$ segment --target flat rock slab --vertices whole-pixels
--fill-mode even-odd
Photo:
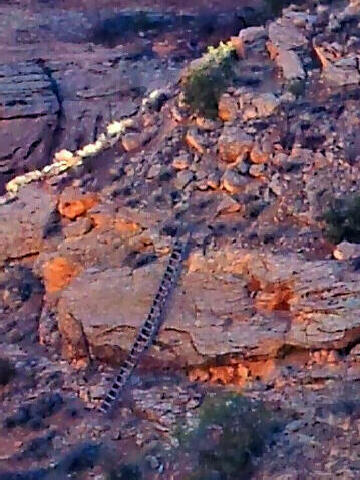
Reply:
[[[11,203],[1,206],[0,211],[0,266],[7,260],[38,254],[44,244],[48,227],[51,222],[51,216],[56,206],[56,199],[36,185],[30,185],[21,189],[17,200]]]
[[[334,261],[306,262],[296,256],[289,257],[265,255],[233,250],[219,253],[206,258],[196,254],[189,260],[188,268],[184,268],[182,278],[171,299],[164,324],[159,335],[156,347],[150,348],[149,355],[162,361],[176,362],[180,365],[195,365],[230,355],[240,358],[275,357],[283,346],[290,345],[306,349],[317,348],[343,348],[360,334],[360,288],[357,274],[346,273],[342,265]],[[132,271],[128,268],[118,268],[101,271],[89,270],[82,273],[61,293],[58,305],[58,319],[60,331],[69,319],[80,325],[89,347],[91,355],[116,362],[121,360],[130,347],[138,327],[142,324],[149,309],[165,266],[162,260]],[[73,354],[76,358],[76,348],[67,348]]]
[[[198,364],[215,357],[234,353],[244,355],[274,355],[282,344],[286,328],[286,322],[271,315],[261,315],[254,312],[248,297],[245,281],[232,275],[222,274],[209,275],[205,272],[184,273],[182,280],[176,289],[170,301],[164,324],[158,339],[158,348],[152,348],[149,353],[156,358],[167,361],[175,361],[182,365]],[[90,270],[83,273],[62,293],[58,306],[58,319],[60,331],[66,322],[75,320],[80,323],[90,348],[95,356],[117,361],[123,357],[124,352],[128,351],[135,336],[136,329],[142,324],[150,307],[165,266],[163,262],[158,262],[131,272],[130,269],[120,268],[99,272]]]

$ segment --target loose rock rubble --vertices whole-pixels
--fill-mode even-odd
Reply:
[[[28,472],[18,478],[50,478],[58,470],[66,475],[78,471],[86,478],[105,479],[109,472],[101,459],[115,453],[120,471],[143,473],[145,478],[185,479],[187,457],[180,452],[172,457],[177,444],[174,430],[180,417],[196,422],[197,409],[208,392],[229,389],[266,402],[272,410],[285,412],[286,424],[256,463],[253,479],[358,478],[359,394],[359,246],[345,239],[335,246],[325,234],[324,215],[335,199],[357,192],[359,175],[358,128],[360,13],[358,1],[308,4],[286,7],[279,16],[230,34],[237,54],[234,83],[219,97],[218,118],[211,120],[191,114],[175,78],[159,82],[159,72],[133,104],[97,119],[96,105],[89,114],[95,123],[91,135],[72,135],[82,127],[77,115],[70,121],[68,145],[59,140],[66,110],[88,99],[111,93],[119,61],[123,70],[133,60],[112,53],[107,60],[116,70],[101,91],[90,81],[61,103],[52,77],[59,79],[63,94],[70,95],[65,70],[75,73],[71,63],[50,65],[29,61],[13,66],[6,65],[0,73],[0,91],[7,91],[4,122],[19,122],[14,131],[25,130],[22,116],[40,115],[39,130],[45,121],[48,133],[59,132],[57,143],[49,145],[13,136],[0,160],[8,194],[0,207],[0,335],[1,351],[0,374],[0,479],[13,478],[9,472]],[[122,363],[151,303],[177,231],[193,228],[191,250],[158,338],[133,377],[113,420],[95,416],[93,409],[101,402],[116,368]],[[13,94],[8,83],[26,74],[29,80],[18,88],[19,105],[12,105]],[[147,73],[157,71],[158,58],[148,60]],[[26,170],[18,170],[18,155],[26,158]],[[33,81],[38,95],[28,100]],[[107,66],[96,62],[99,77]],[[132,463],[133,454],[140,449],[142,457]]]

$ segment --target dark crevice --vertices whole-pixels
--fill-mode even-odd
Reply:
[[[344,347],[340,349],[337,350],[340,355],[344,357],[348,356],[353,348],[360,343],[360,336],[358,336],[356,337]]]
[[[60,90],[59,86],[57,82],[53,76],[52,71],[46,64],[46,62],[42,59],[38,59],[36,62],[37,64],[42,70],[47,77],[49,81],[52,93],[53,93],[57,101],[58,105],[58,109],[56,113],[56,123],[52,137],[52,140],[49,146],[48,153],[48,160],[50,160],[53,154],[59,146],[61,141],[62,124],[65,117],[63,106],[63,97]]]
[[[41,117],[44,117],[49,116],[49,113],[36,113],[32,114],[21,115],[5,116],[0,116],[0,120],[14,120],[29,119],[34,118],[32,119],[37,119]]]
[[[28,149],[28,150],[24,157],[25,161],[31,155],[33,154],[37,147],[41,144],[42,140],[41,138],[32,142]]]
[[[10,160],[21,148],[22,147],[16,147],[10,154],[0,157],[0,163],[4,161]]]
[[[101,114],[97,114],[95,120],[93,136],[93,142],[95,142],[97,140],[100,128],[103,120],[103,116]]]

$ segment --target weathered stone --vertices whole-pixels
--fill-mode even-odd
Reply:
[[[120,233],[122,237],[131,236],[137,233],[141,230],[141,228],[140,224],[134,221],[130,218],[127,216],[121,217],[123,216],[119,215],[114,219],[114,227],[116,232]]]
[[[260,164],[267,163],[269,159],[270,155],[271,152],[265,146],[265,148],[257,143],[256,143],[250,153],[250,158],[252,162],[256,164]]]
[[[350,354],[351,358],[357,361],[360,361],[360,344],[357,344],[351,349]]]
[[[60,106],[54,93],[49,78],[40,66],[34,61],[3,63],[0,68],[0,174],[0,190],[4,187],[5,180],[9,180],[9,175],[24,173],[24,167],[30,170],[44,166],[49,160],[48,156],[57,121],[57,116]]]
[[[282,69],[283,75],[286,80],[304,79],[306,75],[302,64],[299,55],[295,52],[291,50],[278,49],[278,53],[275,60],[278,66]]]
[[[276,352],[283,336],[285,326],[283,322],[257,315],[249,323],[248,314],[248,296],[243,281],[227,275],[209,275],[205,272],[195,272],[185,276],[180,289],[176,289],[167,316],[166,322],[159,336],[162,347],[160,353],[153,349],[148,353],[165,361],[177,359],[179,364],[192,364],[201,363],[208,357],[230,353],[252,352],[272,355]],[[112,269],[101,272],[85,272],[74,280],[61,294],[58,320],[60,325],[67,321],[69,315],[81,324],[93,355],[99,355],[114,360],[122,358],[121,351],[128,350],[134,337],[136,328],[141,324],[147,312],[161,276],[164,267],[163,262],[149,265],[136,270],[132,273],[126,269]],[[225,318],[233,318],[229,326],[223,329]],[[73,351],[66,349],[73,354],[76,350],[75,345]],[[215,335],[218,342],[212,342]],[[272,328],[267,327],[271,322]]]
[[[212,189],[217,189],[220,185],[221,177],[220,173],[215,171],[209,174],[207,180],[207,185]]]
[[[172,166],[177,170],[184,170],[188,168],[191,164],[191,157],[188,152],[184,152],[175,157],[172,163]]]
[[[143,142],[142,139],[141,134],[137,133],[126,133],[122,138],[122,144],[125,151],[129,152],[138,149],[142,146]]]
[[[322,45],[314,45],[314,49],[318,56],[322,64],[322,74],[328,83],[335,85],[342,86],[356,84],[360,84],[360,74],[358,66],[359,58],[355,54],[340,58],[340,53],[333,47],[326,44]]]
[[[229,248],[206,257],[193,253],[189,259],[188,272],[184,272],[180,287],[175,290],[164,326],[159,336],[161,347],[160,353],[151,348],[149,354],[167,361],[176,358],[180,364],[200,364],[214,355],[239,354],[253,357],[258,355],[275,356],[279,349],[287,344],[305,348],[343,348],[357,338],[360,330],[360,310],[359,289],[357,275],[346,271],[341,264],[333,261],[305,261],[302,257],[294,255],[282,256]],[[164,266],[162,262],[148,265],[133,272],[123,268],[110,269],[102,272],[86,271],[74,279],[68,287],[60,293],[58,322],[60,326],[70,316],[81,324],[92,354],[115,360],[123,357],[121,351],[128,350],[137,328],[144,319],[161,276]]]
[[[237,115],[238,108],[237,103],[235,98],[228,94],[223,94],[220,99],[219,101],[218,108],[218,115],[221,120],[226,121],[233,121],[236,119]]]
[[[221,180],[222,185],[225,190],[232,194],[238,193],[244,190],[244,189],[248,183],[248,180],[237,172],[236,170],[232,169],[227,169],[224,174]]]
[[[218,142],[220,156],[223,161],[231,163],[236,161],[239,156],[245,153],[250,152],[254,144],[254,141],[252,137],[239,128],[233,127],[225,128]]]
[[[241,158],[241,159],[237,164],[236,166],[238,171],[243,175],[245,175],[249,172],[250,164],[245,160]]]
[[[92,223],[90,219],[86,217],[80,217],[75,221],[70,223],[65,227],[64,228],[64,233],[67,238],[76,237],[78,237],[84,235],[90,231],[92,227]]]
[[[87,343],[80,321],[75,318],[70,314],[66,314],[58,324],[58,327],[61,335],[62,343],[62,352],[64,357],[68,359],[75,368],[83,368],[87,366],[89,362],[89,355]]]
[[[174,183],[175,183],[176,188],[180,189],[180,190],[184,188],[193,180],[194,176],[193,172],[192,172],[188,170],[182,170],[184,171],[179,171],[177,175]]]
[[[83,215],[95,205],[98,203],[98,198],[96,194],[89,193],[85,194],[82,193],[77,189],[73,187],[69,187],[64,190],[61,195],[59,200],[58,209],[60,214],[65,217],[72,220]]]
[[[360,257],[360,245],[358,244],[354,244],[344,241],[339,244],[338,244],[333,252],[333,254],[334,258],[341,261],[345,261],[353,259],[358,258]]]
[[[270,182],[269,183],[269,187],[273,193],[277,196],[279,196],[282,194],[283,188],[282,184],[279,177],[279,174],[274,174],[272,177]]]
[[[192,148],[193,148],[201,154],[205,154],[204,139],[200,133],[196,128],[191,128],[187,131],[186,136],[186,141],[188,145]]]
[[[249,169],[249,174],[254,177],[259,177],[263,175],[265,168],[263,164],[253,164]]]
[[[241,210],[241,205],[234,199],[230,196],[229,195],[225,195],[218,206],[216,214],[221,215],[233,213],[237,212]]]
[[[43,248],[51,218],[56,207],[56,199],[44,191],[39,189],[37,185],[30,185],[21,189],[17,200],[6,205],[1,206],[0,211],[0,264],[2,264],[5,260],[19,258],[38,253]]]
[[[211,131],[213,131],[221,127],[221,123],[219,120],[207,118],[202,116],[197,116],[195,121],[197,126],[202,130]]]
[[[161,171],[161,164],[153,164],[155,165],[151,165],[148,171],[147,176],[148,179],[157,178],[159,175]]]
[[[67,259],[63,257],[55,257],[55,258],[45,263],[43,267],[43,275],[45,286],[45,288],[48,293],[54,293],[62,289],[68,285],[71,281],[81,270],[80,266],[72,263]]]
[[[267,33],[265,27],[261,26],[257,27],[249,27],[241,30],[239,34],[238,41],[235,41],[234,43],[240,56],[245,57],[251,52],[260,52],[265,50],[265,42],[267,37]],[[233,37],[232,40],[237,38]]]
[[[272,93],[264,93],[255,96],[252,100],[252,105],[256,108],[258,117],[267,117],[273,114],[277,108],[280,104],[280,100]]]
[[[269,38],[272,44],[285,50],[289,50],[300,47],[304,47],[307,43],[307,39],[301,30],[295,26],[291,20],[286,18],[279,18],[276,22],[272,22],[269,26]]]

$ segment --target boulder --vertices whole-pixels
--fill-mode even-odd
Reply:
[[[282,70],[284,78],[288,80],[304,79],[306,75],[301,61],[299,56],[295,51],[279,48],[275,60],[277,64]]]
[[[199,252],[192,253],[169,305],[166,317],[158,338],[157,346],[150,349],[148,355],[163,362],[176,362],[178,366],[197,365],[231,355],[237,358],[274,358],[283,347],[290,345],[305,349],[321,348],[330,350],[343,348],[351,344],[360,333],[360,302],[358,273],[349,273],[341,263],[332,260],[320,261],[306,261],[299,255],[275,255],[230,248],[204,256]],[[61,294],[58,306],[58,322],[60,327],[71,318],[79,324],[89,348],[89,356],[117,362],[123,359],[148,311],[164,270],[164,260],[133,270],[126,268],[115,268],[102,271],[88,270],[79,275]],[[71,352],[70,360],[76,360],[76,348],[67,346],[64,351]],[[84,352],[82,348],[78,358],[83,358]]]
[[[252,137],[240,128],[233,127],[229,127],[224,129],[224,130],[218,141],[218,146],[221,159],[226,162],[231,163],[236,161],[238,157],[246,153],[250,152],[254,144],[254,141]]]
[[[282,49],[289,50],[297,48],[306,46],[308,41],[302,30],[294,25],[293,20],[283,17],[274,22],[270,23],[269,28],[269,38],[271,43],[277,47]]]
[[[336,47],[325,43],[321,45],[314,45],[314,49],[322,65],[322,74],[324,79],[331,85],[343,86],[356,84],[360,84],[360,72],[358,67],[359,57],[355,54],[351,54],[344,56],[338,51]]]

